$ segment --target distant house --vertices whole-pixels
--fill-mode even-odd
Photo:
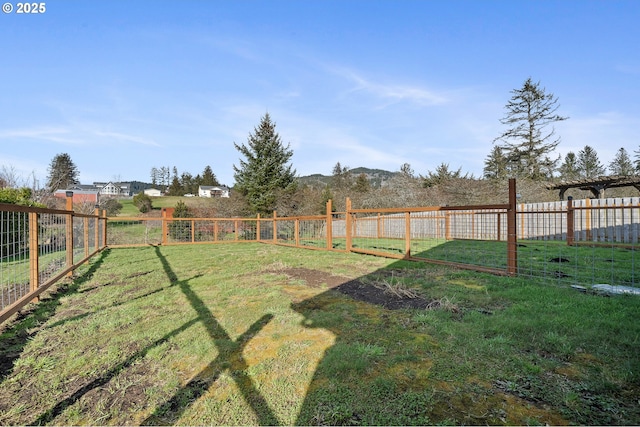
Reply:
[[[230,194],[230,189],[225,186],[199,186],[198,193],[198,197],[208,197],[210,198],[215,197],[219,197],[228,198]]]
[[[144,194],[151,197],[158,197],[162,196],[162,192],[160,190],[152,188],[150,188],[144,190]]]
[[[137,181],[133,181],[129,182],[94,182],[93,186],[99,189],[102,195],[114,197],[130,197],[142,192],[147,189],[151,188],[152,185]]]
[[[99,191],[101,195],[113,197],[117,197],[126,195],[123,189],[120,184],[116,184],[112,182],[109,182],[102,186]]]
[[[73,191],[73,203],[79,203],[86,202],[99,203],[100,197],[129,197],[146,190],[150,188],[151,185],[136,181],[117,183],[111,182],[95,182],[91,185],[81,184],[73,184],[66,189],[58,190],[54,194],[55,197],[66,198],[66,191]]]

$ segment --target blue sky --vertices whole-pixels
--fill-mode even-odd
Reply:
[[[292,161],[298,175],[329,174],[336,162],[353,168],[361,166],[396,171],[406,161],[421,175],[443,163],[479,177],[494,140],[504,129],[500,122],[511,91],[531,77],[559,99],[559,113],[571,118],[555,126],[562,140],[556,154],[576,153],[589,144],[606,166],[622,146],[632,155],[640,146],[640,1],[455,1],[419,0],[176,1],[63,1],[47,1],[45,14],[29,15],[11,13],[0,13],[0,166],[9,166],[24,176],[34,175],[44,185],[50,160],[58,153],[68,153],[78,168],[82,183],[119,179],[149,181],[151,167],[171,166],[196,175],[209,165],[222,183],[233,184],[233,164],[239,164],[239,154],[232,143],[244,143],[265,112],[269,112],[281,137],[294,151]]]

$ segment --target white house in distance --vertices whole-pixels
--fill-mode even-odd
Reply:
[[[230,193],[229,187],[223,186],[199,186],[198,193],[198,197],[219,197],[228,198]]]
[[[145,189],[144,192],[147,196],[154,197],[158,197],[162,196],[162,192],[160,190],[152,188],[148,189]]]

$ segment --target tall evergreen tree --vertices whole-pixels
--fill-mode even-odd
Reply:
[[[525,177],[535,179],[542,179],[549,178],[560,158],[554,160],[550,156],[560,142],[560,138],[555,136],[555,129],[547,130],[548,126],[556,122],[568,119],[555,113],[558,109],[557,100],[552,93],[545,93],[545,89],[540,87],[540,83],[534,83],[529,77],[524,83],[522,88],[511,91],[512,96],[505,107],[507,115],[499,122],[510,127],[502,134],[493,141],[501,141],[500,146],[509,164],[509,168],[516,177]]]
[[[332,172],[331,184],[334,189],[347,189],[351,187],[352,183],[352,177],[349,166],[342,166],[340,162],[337,162],[335,166],[333,167]]]
[[[49,191],[54,192],[59,189],[65,189],[74,184],[79,184],[79,171],[67,153],[63,153],[61,154],[57,154],[52,160],[48,168],[47,187]]]
[[[262,118],[258,126],[254,128],[254,132],[248,136],[247,146],[234,143],[235,148],[244,156],[245,160],[240,159],[239,166],[233,165],[237,191],[246,197],[251,208],[254,213],[268,214],[274,211],[278,193],[282,190],[293,190],[295,186],[295,171],[289,163],[294,152],[288,146],[284,146],[279,135],[275,130],[275,125],[267,112]]]
[[[605,167],[601,164],[596,151],[591,147],[587,145],[578,154],[578,168],[582,177],[587,178],[594,178],[601,176],[605,174]]]
[[[150,172],[151,182],[152,186],[155,187],[158,185],[159,177],[159,171],[155,166],[153,167],[152,167]]]
[[[366,175],[367,174],[362,173],[357,176],[354,187],[354,190],[359,193],[366,193],[371,189],[371,185]]]
[[[624,148],[620,148],[616,154],[614,158],[610,163],[608,168],[611,175],[615,175],[624,176],[634,175],[635,172],[633,163],[628,153]]]
[[[579,179],[581,175],[577,157],[574,152],[568,152],[565,157],[564,161],[559,168],[560,178],[566,181],[574,180]]]
[[[183,187],[177,175],[173,175],[171,183],[167,192],[168,195],[175,196],[179,196],[183,194],[184,194],[183,189]]]
[[[483,174],[484,178],[489,179],[502,179],[507,177],[507,160],[503,153],[502,149],[498,146],[494,146],[491,152],[485,161],[485,166],[483,170]]]
[[[638,174],[640,174],[640,146],[639,149],[636,151],[634,151],[635,157],[634,163],[635,171]]]
[[[220,185],[214,173],[213,172],[211,167],[207,165],[204,170],[202,174],[201,183],[200,185],[211,186],[216,186]]]
[[[468,174],[462,175],[461,167],[455,171],[449,170],[449,165],[444,162],[437,166],[435,172],[428,171],[428,175],[424,179],[423,186],[428,188],[441,183],[448,180],[462,178],[468,178]]]

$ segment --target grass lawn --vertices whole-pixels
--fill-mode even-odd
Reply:
[[[578,292],[558,282],[550,284],[362,255],[305,250],[259,244],[235,244],[110,249],[97,256],[76,272],[76,278],[7,326],[0,335],[0,424],[181,424],[185,425],[328,424],[436,424],[447,425],[470,424],[640,424],[640,297],[608,297]],[[391,310],[360,297],[375,289],[392,299],[402,295],[407,300],[425,300],[426,307]]]
[[[153,209],[159,209],[166,207],[175,207],[178,201],[182,201],[189,206],[190,205],[198,203],[213,203],[213,199],[197,197],[171,196],[163,196],[161,197],[151,197]],[[119,201],[123,206],[118,216],[124,217],[137,216],[141,213],[139,210],[133,203],[133,198],[128,199],[119,199]]]

